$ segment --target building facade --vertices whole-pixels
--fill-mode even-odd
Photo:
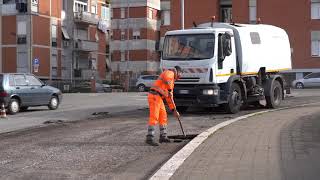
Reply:
[[[43,80],[53,80],[71,81],[79,79],[90,79],[92,78],[103,79],[107,78],[109,56],[108,37],[110,18],[110,8],[106,1],[94,0],[0,0],[0,22],[1,26],[0,31],[0,72],[20,72],[33,73]]]
[[[276,0],[246,0],[242,1],[222,0],[201,0],[201,2],[196,0],[184,0],[184,9],[185,13],[184,22],[185,28],[191,28],[196,24],[200,24],[206,22],[210,22],[214,16],[214,21],[224,22],[247,23],[256,23],[271,24],[285,29],[289,35],[292,53],[292,60],[293,70],[289,72],[293,73],[293,79],[300,78],[308,73],[320,71],[320,0],[310,0],[296,1],[284,0],[280,1]],[[160,33],[159,39],[154,40],[156,44],[160,43],[160,48],[163,41],[164,34],[169,30],[181,29],[181,0],[162,0],[160,1],[150,1],[156,4],[160,3],[160,8],[155,8],[158,15],[158,29]],[[114,0],[120,8],[111,6],[114,10],[113,14],[117,20],[121,14],[120,7],[124,8],[128,7],[127,1],[132,5],[142,5],[148,1],[136,0]],[[140,58],[141,64],[149,60]],[[126,47],[122,46],[121,52],[126,52]],[[116,52],[118,57],[112,56],[115,59],[119,60],[119,52]],[[119,67],[114,67],[113,71],[118,71]],[[121,37],[118,31],[115,36]],[[123,58],[123,64],[128,60]],[[148,15],[146,9],[144,15]],[[135,20],[129,23],[135,24]],[[122,2],[120,6],[117,3]],[[157,72],[156,69],[151,72]],[[141,73],[147,73],[142,70]],[[146,57],[146,53],[142,55]],[[155,47],[155,51],[158,49]]]
[[[157,48],[160,37],[160,0],[116,0],[111,2],[112,11],[111,40],[111,44],[110,49],[112,60],[113,79],[125,86],[131,86],[140,74],[156,74],[159,70],[159,54]]]

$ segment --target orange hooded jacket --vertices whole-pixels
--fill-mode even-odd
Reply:
[[[175,79],[174,76],[174,72],[171,70],[165,70],[164,72],[160,74],[159,78],[158,78],[150,89],[155,91],[159,93],[166,101],[168,105],[171,110],[175,110],[176,108],[175,104],[173,100],[173,95],[174,83]]]

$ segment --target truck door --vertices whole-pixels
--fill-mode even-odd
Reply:
[[[236,54],[234,39],[233,33],[230,29],[230,31],[220,32],[217,34],[218,38],[217,36],[218,41],[215,41],[218,43],[217,48],[218,46],[217,67],[216,75],[217,77],[217,83],[224,83],[228,81],[229,77],[235,74],[237,69]]]

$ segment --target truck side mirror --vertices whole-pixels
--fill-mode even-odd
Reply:
[[[231,41],[231,35],[227,33],[223,33],[225,34],[219,34],[218,39],[218,69],[222,69],[223,67],[223,62],[226,56],[230,56],[232,52]]]
[[[231,35],[227,33],[226,32],[223,36],[223,49],[225,56],[230,56],[232,52],[231,41]]]
[[[224,47],[223,42],[223,36],[224,35],[220,34],[218,36],[218,60],[219,62],[223,62],[223,61],[225,58],[224,48],[222,47]]]

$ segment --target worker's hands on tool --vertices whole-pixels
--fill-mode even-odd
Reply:
[[[179,112],[175,109],[173,112],[173,113],[176,118],[180,118],[180,116]]]

